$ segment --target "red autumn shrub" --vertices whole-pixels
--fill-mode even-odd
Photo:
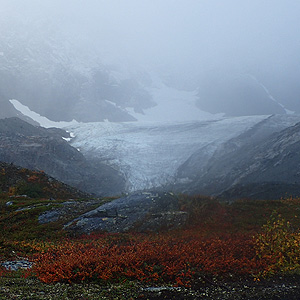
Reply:
[[[192,279],[202,274],[227,274],[246,275],[255,274],[262,269],[262,263],[256,257],[253,238],[249,235],[224,236],[210,239],[204,238],[195,231],[187,231],[178,236],[173,236],[169,234],[160,234],[156,236],[132,235],[125,239],[120,235],[116,235],[110,240],[108,235],[92,237],[90,240],[86,238],[61,242],[60,244],[49,248],[45,252],[37,255],[35,265],[30,272],[35,274],[42,281],[48,283],[61,281],[66,282],[75,282],[87,280],[114,281],[129,279],[150,282],[171,282],[178,285],[189,285]]]

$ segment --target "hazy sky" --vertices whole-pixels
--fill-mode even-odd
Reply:
[[[0,0],[1,5],[0,14],[6,14],[10,11],[22,18],[31,20],[38,19],[53,20],[62,32],[66,32],[71,36],[83,36],[87,41],[87,46],[95,46],[114,55],[126,56],[137,62],[182,66],[193,68],[212,67],[216,65],[233,66],[242,64],[246,67],[262,62],[277,63],[288,62],[290,58],[298,55],[300,48],[299,22],[300,0],[218,0],[77,0]]]

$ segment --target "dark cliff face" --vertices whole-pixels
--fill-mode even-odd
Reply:
[[[201,193],[211,195],[216,195],[222,192],[224,196],[235,197],[235,193],[243,197],[250,197],[259,194],[258,198],[262,198],[266,195],[281,197],[288,196],[290,188],[293,195],[300,194],[300,123],[279,132],[273,125],[276,118],[272,117],[270,119],[262,122],[268,124],[259,124],[250,130],[236,138],[229,141],[219,147],[215,152],[213,156],[204,163],[202,158],[205,157],[205,149],[200,150],[192,156],[186,163],[182,165],[178,172],[179,177],[187,176],[191,180],[180,188],[190,193]],[[226,194],[223,193],[227,190],[231,191]]]
[[[0,119],[0,161],[11,163],[30,169],[42,170],[55,178],[89,193],[94,193],[100,195],[108,195],[120,193],[124,184],[122,179],[116,171],[109,167],[98,163],[94,163],[87,161],[79,151],[68,144],[62,137],[64,134],[66,138],[67,133],[61,130],[53,129],[48,129],[33,126],[17,118]]]

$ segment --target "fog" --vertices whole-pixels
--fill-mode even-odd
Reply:
[[[95,51],[104,62],[124,64],[125,66],[149,68],[163,75],[168,74],[172,82],[180,88],[193,90],[199,88],[199,82],[209,82],[205,87],[214,85],[216,78],[232,76],[239,74],[250,74],[270,90],[270,93],[290,110],[300,110],[300,91],[299,87],[300,69],[299,55],[300,51],[299,18],[300,0],[253,0],[249,1],[231,0],[222,1],[210,0],[104,0],[27,0],[1,0],[0,16],[8,22],[29,22],[33,28],[38,25],[39,30],[50,24],[54,31],[69,39],[84,51]]]
[[[46,0],[10,1],[6,2],[7,7],[25,19],[43,19],[50,22],[64,32],[74,36],[83,36],[89,40],[89,47],[103,47],[112,52],[141,62],[163,64],[169,64],[173,66],[195,67],[199,68],[203,65],[207,67],[224,66],[238,66],[242,64],[245,68],[262,63],[271,62],[282,64],[284,60],[288,61],[291,56],[295,58],[300,47],[299,26],[299,16],[300,2],[296,0],[245,1],[231,0],[227,1],[177,0],[125,0],[90,0],[84,1],[74,0],[52,1]]]

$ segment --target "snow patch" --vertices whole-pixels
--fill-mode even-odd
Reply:
[[[157,105],[148,109],[144,109],[143,113],[139,113],[135,112],[133,108],[127,108],[126,111],[135,118],[139,121],[154,122],[180,122],[193,121],[219,119],[225,114],[217,114],[215,115],[201,110],[196,106],[197,94],[196,96],[197,91],[183,91],[168,87],[160,82],[156,82],[157,87],[148,89],[152,96],[154,101]]]
[[[109,104],[114,106],[115,107],[119,108],[119,106],[115,103],[109,100],[105,99],[104,101]]]
[[[31,110],[26,106],[19,102],[18,100],[13,99],[8,101],[20,112],[24,115],[29,117],[40,124],[40,126],[47,128],[55,127],[58,128],[65,128],[63,127],[79,124],[76,120],[74,120],[70,122],[58,122],[52,121],[45,117]]]
[[[71,138],[68,138],[62,137],[65,141],[70,142],[71,140]]]

